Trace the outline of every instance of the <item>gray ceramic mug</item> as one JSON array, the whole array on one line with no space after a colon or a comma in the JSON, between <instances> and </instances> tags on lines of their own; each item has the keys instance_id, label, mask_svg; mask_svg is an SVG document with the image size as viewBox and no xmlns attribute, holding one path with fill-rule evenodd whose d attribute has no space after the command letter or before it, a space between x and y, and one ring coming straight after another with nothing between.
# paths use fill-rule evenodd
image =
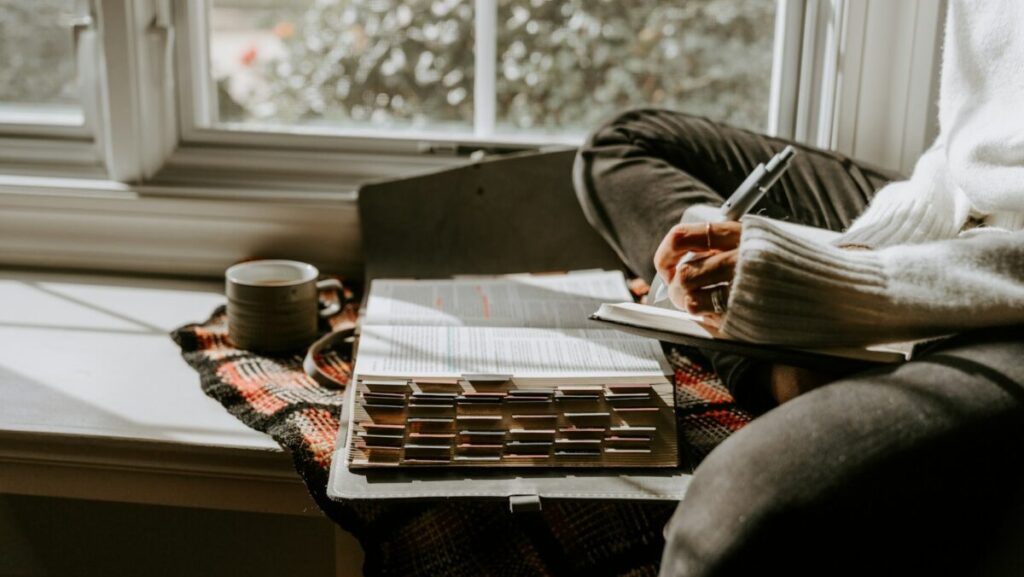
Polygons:
<instances>
[{"instance_id":1,"label":"gray ceramic mug","mask_svg":"<svg viewBox=\"0 0 1024 577\"><path fill-rule=\"evenodd\" d=\"M341 289L341 283L335 279L317 280L320 272L313 265L292 260L258 260L238 264L228 268L225 274L226 284L228 329L231 340L238 348L267 353L297 352L315 341L318 335L318 318L330 316L340 311L341 305L337 303L318 311L318 293L326 289Z\"/></svg>"}]
</instances>

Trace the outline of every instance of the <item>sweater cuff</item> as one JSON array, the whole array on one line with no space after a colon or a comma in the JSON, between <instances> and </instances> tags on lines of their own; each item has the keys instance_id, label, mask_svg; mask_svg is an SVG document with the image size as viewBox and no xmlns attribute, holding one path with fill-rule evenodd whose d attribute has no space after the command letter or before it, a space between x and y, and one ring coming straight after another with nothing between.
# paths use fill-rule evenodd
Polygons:
<instances>
[{"instance_id":1,"label":"sweater cuff","mask_svg":"<svg viewBox=\"0 0 1024 577\"><path fill-rule=\"evenodd\" d=\"M913 244L954 237L966 220L970 205L963 193L949 186L946 175L944 148L936 145L924 154L918 161L911 179L891 183L880 189L863 214L851 226L835 244L855 244L879 248L901 244Z\"/></svg>"},{"instance_id":2,"label":"sweater cuff","mask_svg":"<svg viewBox=\"0 0 1024 577\"><path fill-rule=\"evenodd\" d=\"M870 251L847 251L798 236L767 217L748 216L744 219L739 258L722 327L723 332L730 337L755 342L810 346L826 342L836 346L886 341L881 314L887 294L885 268L877 253Z\"/></svg>"}]
</instances>

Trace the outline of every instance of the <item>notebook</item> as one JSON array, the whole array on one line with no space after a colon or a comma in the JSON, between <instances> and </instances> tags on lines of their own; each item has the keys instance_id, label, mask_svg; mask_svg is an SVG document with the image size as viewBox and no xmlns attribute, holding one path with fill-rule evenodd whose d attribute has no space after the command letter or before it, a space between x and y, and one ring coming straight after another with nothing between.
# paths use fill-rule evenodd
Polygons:
<instances>
[{"instance_id":1,"label":"notebook","mask_svg":"<svg viewBox=\"0 0 1024 577\"><path fill-rule=\"evenodd\" d=\"M350 468L417 467L589 467L670 468L679 465L671 371L657 340L597 326L587 319L595 307L631 298L621 271L583 271L556 275L514 275L498 277L468 277L445 280L380 279L372 281L364 313L354 374L355 391L348 424L347 457Z\"/></svg>"},{"instance_id":2,"label":"notebook","mask_svg":"<svg viewBox=\"0 0 1024 577\"><path fill-rule=\"evenodd\" d=\"M667 306L653 306L630 302L601 304L592 315L592 319L633 334L700 348L730 352L772 361L797 365L833 369L854 369L875 364L895 363L907 360L911 357L916 342L897 343L857 348L853 347L833 348L799 349L745 342L727 337L702 323L701 317Z\"/></svg>"}]
</instances>

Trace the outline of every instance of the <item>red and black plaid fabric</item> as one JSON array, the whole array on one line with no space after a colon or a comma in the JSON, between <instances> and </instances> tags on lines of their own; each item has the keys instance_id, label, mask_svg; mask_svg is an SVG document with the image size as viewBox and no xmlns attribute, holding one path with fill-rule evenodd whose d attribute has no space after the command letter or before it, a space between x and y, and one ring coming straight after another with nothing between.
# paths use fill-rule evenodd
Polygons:
<instances>
[{"instance_id":1,"label":"red and black plaid fabric","mask_svg":"<svg viewBox=\"0 0 1024 577\"><path fill-rule=\"evenodd\" d=\"M293 455L295 466L322 512L360 540L365 554L365 576L467 576L577 575L656 576L663 546L662 530L676 507L672 502L546 501L539 513L511 514L504 500L363 501L335 502L326 497L327 479L339 426L343 392L320 385L302 371L302 356L266 357L235 348L228 338L225 312L222 306L205 322L185 326L171 333L187 362L199 372L202 390L248 426L270 435ZM753 416L737 407L719 379L680 349L670 348L667 356L675 371L677 414L680 443L694 464L725 438L748 422ZM351 374L352 360L347 351L326 353L318 362L344 381ZM356 308L351 304L321 328L325 331L348 326L355 320ZM344 295L352 303L352 294Z\"/></svg>"}]
</instances>

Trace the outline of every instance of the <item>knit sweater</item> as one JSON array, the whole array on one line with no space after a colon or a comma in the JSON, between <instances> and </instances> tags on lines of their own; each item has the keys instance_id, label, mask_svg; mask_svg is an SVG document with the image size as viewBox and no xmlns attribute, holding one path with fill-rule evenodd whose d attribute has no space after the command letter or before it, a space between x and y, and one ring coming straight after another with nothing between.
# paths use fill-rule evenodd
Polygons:
<instances>
[{"instance_id":1,"label":"knit sweater","mask_svg":"<svg viewBox=\"0 0 1024 577\"><path fill-rule=\"evenodd\" d=\"M951 1L947 18L940 90L940 133L935 143L921 156L909 180L892 183L880 190L867 209L833 245L808 240L765 217L744 217L739 259L722 328L727 335L751 341L796 345L852 345L923 337L979 327L1024 323L1024 36L1016 29L1024 19L1024 1L997 0L980 4L962 0ZM874 250L858 251L838 248L844 244L867 245Z\"/></svg>"}]
</instances>

